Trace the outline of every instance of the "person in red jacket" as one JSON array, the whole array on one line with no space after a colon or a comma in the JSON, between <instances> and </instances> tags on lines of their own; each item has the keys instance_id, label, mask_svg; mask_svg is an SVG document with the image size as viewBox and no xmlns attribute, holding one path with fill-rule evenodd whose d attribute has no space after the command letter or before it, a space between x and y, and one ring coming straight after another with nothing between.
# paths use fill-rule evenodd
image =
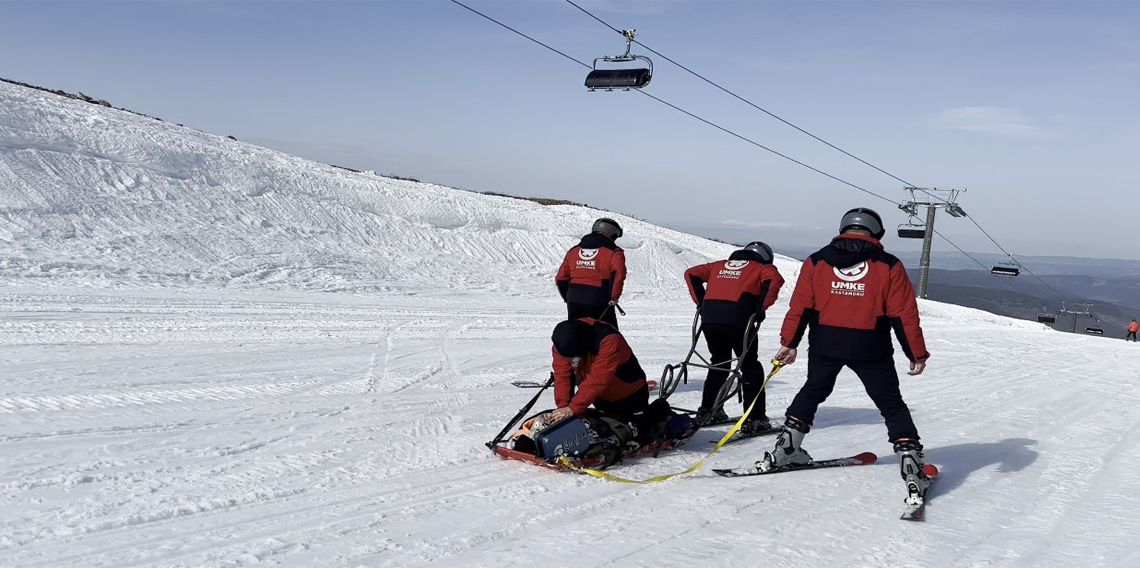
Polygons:
<instances>
[{"instance_id":1,"label":"person in red jacket","mask_svg":"<svg viewBox=\"0 0 1140 568\"><path fill-rule=\"evenodd\" d=\"M607 217L596 220L591 233L582 237L581 242L567 252L556 276L556 285L567 306L568 321L587 317L600 319L610 324L616 329L618 326L615 309L622 292L626 275L625 252L614 242L624 234L617 222Z\"/></svg>"},{"instance_id":2,"label":"person in red jacket","mask_svg":"<svg viewBox=\"0 0 1140 568\"><path fill-rule=\"evenodd\" d=\"M756 435L771 430L771 425L766 415L766 396L762 388L765 370L757 358L757 343L754 339L745 352L743 343L749 318L755 315L754 324L757 328L765 318L766 311L775 301L784 281L777 268L772 264L774 255L771 248L763 242L755 241L732 253L729 259L695 266L684 272L692 299L701 311L702 321L701 329L709 348L710 360L716 367L709 370L703 389L702 403L697 413L697 422L701 424L726 422L729 418L722 407L715 407L718 394L728 377L729 365L733 352L741 357L741 382L745 409L756 400L753 412L741 429L742 436Z\"/></svg>"},{"instance_id":3,"label":"person in red jacket","mask_svg":"<svg viewBox=\"0 0 1140 568\"><path fill-rule=\"evenodd\" d=\"M832 393L839 371L846 365L856 373L885 420L905 480L924 488L927 481L922 472L923 457L919 434L899 388L890 335L892 328L910 365L909 375L921 375L929 357L922 332L914 290L901 261L885 252L879 241L885 233L880 215L869 209L856 207L841 217L839 237L804 261L780 335L782 345L774 358L788 365L794 362L805 331L810 327L807 380L786 411L786 422L775 446L758 464L762 469L812 461L800 444L813 423L818 406Z\"/></svg>"},{"instance_id":4,"label":"person in red jacket","mask_svg":"<svg viewBox=\"0 0 1140 568\"><path fill-rule=\"evenodd\" d=\"M1134 318L1129 325L1127 329L1128 333L1126 336L1126 340L1137 341L1137 332L1140 331L1140 323Z\"/></svg>"},{"instance_id":5,"label":"person in red jacket","mask_svg":"<svg viewBox=\"0 0 1140 568\"><path fill-rule=\"evenodd\" d=\"M552 349L556 408L547 419L549 424L572 415L580 416L591 406L603 414L627 423L633 421L633 416L649 407L649 393L643 369L623 336L610 324L591 318L562 321L554 329L552 335Z\"/></svg>"}]
</instances>

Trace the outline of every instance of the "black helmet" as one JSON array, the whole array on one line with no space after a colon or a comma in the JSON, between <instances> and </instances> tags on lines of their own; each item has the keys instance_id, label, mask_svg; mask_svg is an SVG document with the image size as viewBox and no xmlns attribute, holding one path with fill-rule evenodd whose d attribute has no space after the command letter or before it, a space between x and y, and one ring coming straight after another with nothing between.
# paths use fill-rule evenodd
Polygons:
<instances>
[{"instance_id":1,"label":"black helmet","mask_svg":"<svg viewBox=\"0 0 1140 568\"><path fill-rule=\"evenodd\" d=\"M552 340L555 350L564 357L569 358L584 356L590 347L593 330L589 324L580 320L567 320L557 324L552 333Z\"/></svg>"},{"instance_id":2,"label":"black helmet","mask_svg":"<svg viewBox=\"0 0 1140 568\"><path fill-rule=\"evenodd\" d=\"M842 218L840 224L840 233L844 232L848 229L854 227L862 228L868 230L875 239L880 239L884 236L885 232L881 218L878 213L868 208L855 208L848 211Z\"/></svg>"},{"instance_id":3,"label":"black helmet","mask_svg":"<svg viewBox=\"0 0 1140 568\"><path fill-rule=\"evenodd\" d=\"M623 232L620 226L615 220L608 218L599 218L594 223L592 227L592 232L600 232L610 237L615 240L621 237Z\"/></svg>"},{"instance_id":4,"label":"black helmet","mask_svg":"<svg viewBox=\"0 0 1140 568\"><path fill-rule=\"evenodd\" d=\"M763 264L771 264L774 257L771 247L764 243L759 241L752 241L741 250L753 253L753 257Z\"/></svg>"}]
</instances>

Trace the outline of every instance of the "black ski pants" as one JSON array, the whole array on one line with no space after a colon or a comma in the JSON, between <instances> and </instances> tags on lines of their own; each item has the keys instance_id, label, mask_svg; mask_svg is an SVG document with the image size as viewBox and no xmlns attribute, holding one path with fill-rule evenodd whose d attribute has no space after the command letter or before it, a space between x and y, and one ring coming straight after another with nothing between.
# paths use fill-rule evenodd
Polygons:
<instances>
[{"instance_id":1,"label":"black ski pants","mask_svg":"<svg viewBox=\"0 0 1140 568\"><path fill-rule=\"evenodd\" d=\"M593 403L593 407L602 414L616 419L620 421L629 423L634 421L634 416L646 410L649 406L649 393L647 384L643 386L640 390L626 397L616 401L608 402L597 398Z\"/></svg>"},{"instance_id":2,"label":"black ski pants","mask_svg":"<svg viewBox=\"0 0 1140 568\"><path fill-rule=\"evenodd\" d=\"M809 349L807 380L793 400L786 413L787 417L793 417L812 426L818 407L832 393L840 370L845 366L853 370L862 382L867 393L875 404L886 422L889 438L893 442L899 439L920 439L909 410L901 395L893 358L869 361L842 360L821 355Z\"/></svg>"},{"instance_id":3,"label":"black ski pants","mask_svg":"<svg viewBox=\"0 0 1140 568\"><path fill-rule=\"evenodd\" d=\"M595 318L610 324L617 330L618 324L616 314L616 307L604 304L600 306L596 305L567 302L568 320L574 320L584 318Z\"/></svg>"},{"instance_id":4,"label":"black ski pants","mask_svg":"<svg viewBox=\"0 0 1140 568\"><path fill-rule=\"evenodd\" d=\"M721 365L709 370L703 389L701 408L712 410L719 392L727 380L731 366L729 362L734 353L741 356L746 326L712 323L704 323L702 329L710 354L709 362ZM743 404L746 409L758 395L756 405L750 418L760 418L766 416L766 394L761 388L764 377L764 369L757 357L757 342L753 340L747 352L743 353L741 363Z\"/></svg>"},{"instance_id":5,"label":"black ski pants","mask_svg":"<svg viewBox=\"0 0 1140 568\"><path fill-rule=\"evenodd\" d=\"M1134 332L1130 331L1126 337L1126 340L1130 340L1136 342L1137 340L1137 332Z\"/></svg>"}]
</instances>

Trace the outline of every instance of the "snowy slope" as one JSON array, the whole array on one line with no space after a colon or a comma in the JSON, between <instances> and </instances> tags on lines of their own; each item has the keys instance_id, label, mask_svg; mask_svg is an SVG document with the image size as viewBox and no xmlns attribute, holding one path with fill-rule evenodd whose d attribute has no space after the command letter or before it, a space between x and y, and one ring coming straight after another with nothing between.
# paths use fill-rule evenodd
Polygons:
<instances>
[{"instance_id":1,"label":"snowy slope","mask_svg":"<svg viewBox=\"0 0 1140 568\"><path fill-rule=\"evenodd\" d=\"M57 567L202 566L774 566L1139 566L1140 500L1140 344L1051 332L1039 325L939 303L920 302L932 359L925 375L901 380L932 461L943 468L923 525L898 522L903 491L880 418L853 375L846 373L819 415L806 447L818 458L871 450L883 457L877 466L744 479L719 479L707 469L748 464L768 448L771 438L730 444L694 474L655 484L628 485L498 461L483 446L533 393L508 386L513 379L542 380L548 371L549 330L563 313L549 282L560 256L599 212L577 207L553 207L353 173L141 117L0 83L0 566ZM649 373L684 356L692 309L679 276L685 266L725 254L729 247L622 217L632 277L622 328ZM725 428L702 432L683 450L620 465L611 472L636 479L682 470L701 458ZM778 417L804 379L804 362L779 373L770 386L768 415ZM761 331L762 353L772 352L790 289L785 291ZM673 401L682 407L696 402L701 382L681 386ZM781 258L777 265L792 282L797 263Z\"/></svg>"},{"instance_id":2,"label":"snowy slope","mask_svg":"<svg viewBox=\"0 0 1140 568\"><path fill-rule=\"evenodd\" d=\"M548 291L550 271L601 212L576 206L545 207L535 203L352 172L164 122L0 82L0 221L0 284L132 286L270 286L325 290L433 290L444 284L459 290L484 290L527 295ZM644 222L614 214L627 230L622 245L639 253L631 261L631 291L653 290L674 282L677 270L725 251L724 247L690 235L657 229L647 232Z\"/></svg>"}]
</instances>

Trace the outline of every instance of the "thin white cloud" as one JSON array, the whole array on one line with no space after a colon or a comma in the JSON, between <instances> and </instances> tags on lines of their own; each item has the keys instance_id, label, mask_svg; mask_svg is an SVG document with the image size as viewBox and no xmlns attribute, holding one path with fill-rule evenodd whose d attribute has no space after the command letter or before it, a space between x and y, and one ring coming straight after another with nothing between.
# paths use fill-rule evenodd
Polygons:
<instances>
[{"instance_id":1,"label":"thin white cloud","mask_svg":"<svg viewBox=\"0 0 1140 568\"><path fill-rule=\"evenodd\" d=\"M789 228L810 229L814 230L820 227L816 227L784 222L771 222L765 221L749 222L732 219L726 219L719 224L729 226L753 228Z\"/></svg>"},{"instance_id":2,"label":"thin white cloud","mask_svg":"<svg viewBox=\"0 0 1140 568\"><path fill-rule=\"evenodd\" d=\"M1014 138L1033 140L1046 140L1058 138L1056 133L1036 124L1028 117L1018 110L992 106L973 106L943 109L934 119L933 123L936 127L992 134Z\"/></svg>"}]
</instances>

